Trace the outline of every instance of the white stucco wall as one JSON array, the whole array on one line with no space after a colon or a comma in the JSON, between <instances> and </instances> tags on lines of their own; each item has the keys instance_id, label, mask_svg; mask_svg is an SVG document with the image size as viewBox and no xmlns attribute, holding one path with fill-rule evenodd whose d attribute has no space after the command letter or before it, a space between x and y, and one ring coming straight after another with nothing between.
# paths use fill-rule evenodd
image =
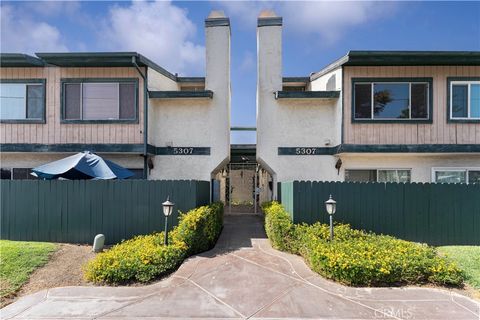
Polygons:
<instances>
[{"instance_id":1,"label":"white stucco wall","mask_svg":"<svg viewBox=\"0 0 480 320\"><path fill-rule=\"evenodd\" d=\"M446 167L455 168L480 168L480 154L389 154L380 154L376 153L360 154L339 154L342 161L342 166L339 177L343 182L345 174L345 169L411 169L411 182L432 182L432 168Z\"/></svg>"},{"instance_id":2,"label":"white stucco wall","mask_svg":"<svg viewBox=\"0 0 480 320\"><path fill-rule=\"evenodd\" d=\"M282 26L262 26L257 28L258 73L257 86L257 160L263 167L268 169L273 176L275 181L304 180L338 180L334 166L336 159L332 156L278 156L278 147L326 147L338 145L340 140L341 103L341 99L275 99L274 92L282 90ZM326 90L314 84L312 86L312 90Z\"/></svg>"},{"instance_id":3,"label":"white stucco wall","mask_svg":"<svg viewBox=\"0 0 480 320\"><path fill-rule=\"evenodd\" d=\"M213 91L213 98L157 99L149 99L149 143L159 147L171 146L176 147L211 147L211 155L173 156L153 156L154 169L150 171L149 179L185 179L210 180L213 172L223 163L228 162L230 145L230 26L225 26L206 27L206 72L205 89ZM167 81L160 81L156 79L155 84L156 90L177 90Z\"/></svg>"}]
</instances>

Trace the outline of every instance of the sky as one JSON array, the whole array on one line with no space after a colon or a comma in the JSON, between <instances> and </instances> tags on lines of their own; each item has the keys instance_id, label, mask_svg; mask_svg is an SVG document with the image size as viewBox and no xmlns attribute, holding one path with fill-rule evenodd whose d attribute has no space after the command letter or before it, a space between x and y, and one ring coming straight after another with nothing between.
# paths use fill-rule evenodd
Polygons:
<instances>
[{"instance_id":1,"label":"sky","mask_svg":"<svg viewBox=\"0 0 480 320\"><path fill-rule=\"evenodd\" d=\"M36 52L129 51L136 51L146 56L171 72L186 76L205 76L204 20L211 10L223 10L230 19L232 32L231 49L232 110L231 117L231 126L255 126L256 104L256 19L262 9L272 9L283 18L283 76L307 76L346 54L350 50L469 50L480 51L480 1L458 2L357 1L353 2L299 1L134 1L2 1L0 5L1 23L0 51L32 54ZM255 143L255 132L232 132L232 143Z\"/></svg>"}]
</instances>

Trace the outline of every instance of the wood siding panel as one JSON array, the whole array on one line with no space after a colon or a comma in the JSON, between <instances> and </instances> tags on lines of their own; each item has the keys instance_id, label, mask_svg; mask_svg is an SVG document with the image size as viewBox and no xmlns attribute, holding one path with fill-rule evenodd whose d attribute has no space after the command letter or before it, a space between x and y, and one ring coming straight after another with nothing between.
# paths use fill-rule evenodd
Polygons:
<instances>
[{"instance_id":1,"label":"wood siding panel","mask_svg":"<svg viewBox=\"0 0 480 320\"><path fill-rule=\"evenodd\" d=\"M0 79L46 79L46 124L0 124L0 143L26 143L55 144L59 143L116 144L132 143L137 144L143 143L143 80L139 75L135 68L124 67L106 68L69 68L49 67L45 68L0 68ZM106 124L69 124L61 123L61 78L137 78L139 103L138 115L139 121L134 124L122 124L118 123Z\"/></svg>"},{"instance_id":2,"label":"wood siding panel","mask_svg":"<svg viewBox=\"0 0 480 320\"><path fill-rule=\"evenodd\" d=\"M480 66L392 66L376 67L345 67L343 80L344 114L344 123L343 142L349 144L480 144L480 123L447 123L447 77L480 77ZM351 79L358 77L433 77L433 95L432 99L433 107L432 124L403 123L352 123L352 96Z\"/></svg>"}]
</instances>

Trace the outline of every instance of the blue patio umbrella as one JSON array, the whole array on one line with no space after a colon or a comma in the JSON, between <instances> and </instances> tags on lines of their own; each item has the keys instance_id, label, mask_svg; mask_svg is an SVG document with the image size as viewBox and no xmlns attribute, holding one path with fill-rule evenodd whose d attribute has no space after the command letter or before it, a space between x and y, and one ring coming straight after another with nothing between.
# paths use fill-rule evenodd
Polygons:
<instances>
[{"instance_id":1,"label":"blue patio umbrella","mask_svg":"<svg viewBox=\"0 0 480 320\"><path fill-rule=\"evenodd\" d=\"M32 169L34 175L41 179L46 179L48 180L62 178L73 180L88 179L125 179L133 176L134 174L130 171L89 151L85 151L66 158L43 165Z\"/></svg>"}]
</instances>

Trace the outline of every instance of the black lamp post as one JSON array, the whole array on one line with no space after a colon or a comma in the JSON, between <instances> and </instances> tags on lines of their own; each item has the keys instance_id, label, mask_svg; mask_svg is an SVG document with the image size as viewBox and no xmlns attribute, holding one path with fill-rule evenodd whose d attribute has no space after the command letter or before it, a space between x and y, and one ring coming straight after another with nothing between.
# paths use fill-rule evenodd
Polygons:
<instances>
[{"instance_id":1,"label":"black lamp post","mask_svg":"<svg viewBox=\"0 0 480 320\"><path fill-rule=\"evenodd\" d=\"M334 240L333 239L334 234L333 229L333 215L336 211L336 201L332 199L332 195L330 195L329 199L325 202L327 213L329 214L330 226L330 241Z\"/></svg>"},{"instance_id":2,"label":"black lamp post","mask_svg":"<svg viewBox=\"0 0 480 320\"><path fill-rule=\"evenodd\" d=\"M165 235L164 244L167 245L168 245L168 217L172 214L174 205L176 205L170 201L168 196L166 201L162 203L164 216L165 216Z\"/></svg>"}]
</instances>

